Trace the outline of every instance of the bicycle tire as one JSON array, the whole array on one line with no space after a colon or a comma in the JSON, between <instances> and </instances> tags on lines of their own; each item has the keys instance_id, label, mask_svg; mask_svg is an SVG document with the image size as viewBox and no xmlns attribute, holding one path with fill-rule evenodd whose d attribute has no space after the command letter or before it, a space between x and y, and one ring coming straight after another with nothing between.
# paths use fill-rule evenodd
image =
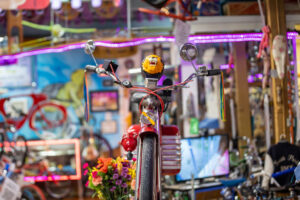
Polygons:
<instances>
[{"instance_id":1,"label":"bicycle tire","mask_svg":"<svg viewBox=\"0 0 300 200\"><path fill-rule=\"evenodd\" d=\"M156 138L155 135L149 134L150 135L145 135L142 139L141 162L142 163L137 165L141 167L140 170L140 186L138 189L138 199L143 200L152 200L155 191L154 186L156 178L155 167L155 155L156 141L155 143Z\"/></svg>"},{"instance_id":2,"label":"bicycle tire","mask_svg":"<svg viewBox=\"0 0 300 200\"><path fill-rule=\"evenodd\" d=\"M104 156L102 155L101 154L105 153L107 156L105 157L113 157L113 151L111 146L108 141L108 140L105 139L102 135L96 134L95 133L94 138L97 138L95 142L96 146L99 151L100 152L100 156Z\"/></svg>"},{"instance_id":3,"label":"bicycle tire","mask_svg":"<svg viewBox=\"0 0 300 200\"><path fill-rule=\"evenodd\" d=\"M72 184L71 180L65 180L63 181L46 181L45 184L45 188L47 192L52 198L59 199L63 199L69 195L70 193L72 188ZM60 173L55 173L55 175L58 175Z\"/></svg>"},{"instance_id":4,"label":"bicycle tire","mask_svg":"<svg viewBox=\"0 0 300 200\"><path fill-rule=\"evenodd\" d=\"M18 144L13 147L13 155L14 163L15 163L17 168L22 168L25 163L27 157L28 151L27 141L24 136L19 135L15 140L15 144Z\"/></svg>"},{"instance_id":5,"label":"bicycle tire","mask_svg":"<svg viewBox=\"0 0 300 200\"><path fill-rule=\"evenodd\" d=\"M99 157L104 157L108 158L109 157L113 157L113 151L111 146L109 142L100 134L93 134L93 141L91 141L90 133L86 132L82 131L84 132L81 132L81 136L80 139L82 152L81 152L83 159L85 159L87 161L92 161L90 160L94 158L88 158L87 156L89 151L91 151L91 147L96 151L94 156Z\"/></svg>"},{"instance_id":6,"label":"bicycle tire","mask_svg":"<svg viewBox=\"0 0 300 200\"><path fill-rule=\"evenodd\" d=\"M33 184L29 184L31 185L26 185L21 188L22 193L21 198L21 200L46 200L46 198L42 190L37 186Z\"/></svg>"},{"instance_id":7,"label":"bicycle tire","mask_svg":"<svg viewBox=\"0 0 300 200\"><path fill-rule=\"evenodd\" d=\"M4 150L5 136L3 132L0 132L0 146L1 144L0 149L0 158L1 160L3 153L4 155Z\"/></svg>"},{"instance_id":8,"label":"bicycle tire","mask_svg":"<svg viewBox=\"0 0 300 200\"><path fill-rule=\"evenodd\" d=\"M56 139L61 138L61 134L63 133L67 119L67 111L65 107L61 105L54 103L50 102L46 102L41 104L37 106L31 114L29 120L29 125L32 130L34 130L37 135L38 136L42 139Z\"/></svg>"}]
</instances>

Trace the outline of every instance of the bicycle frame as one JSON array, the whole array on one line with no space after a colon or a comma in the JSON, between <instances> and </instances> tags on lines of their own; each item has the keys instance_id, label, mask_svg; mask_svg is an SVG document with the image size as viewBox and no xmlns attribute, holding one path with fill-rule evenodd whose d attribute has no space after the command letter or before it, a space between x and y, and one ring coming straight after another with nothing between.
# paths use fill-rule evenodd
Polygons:
<instances>
[{"instance_id":1,"label":"bicycle frame","mask_svg":"<svg viewBox=\"0 0 300 200\"><path fill-rule=\"evenodd\" d=\"M47 100L47 96L44 94L30 94L28 95L17 95L0 99L0 111L1 113L5 118L6 123L10 124L8 125L13 125L16 130L18 130L23 126L25 122L29 117L32 113L35 107L36 107L42 102L46 100ZM21 120L18 120L7 118L7 114L5 110L5 102L8 101L13 98L24 97L25 97L28 96L32 98L33 102L32 106L30 109L29 113L23 116ZM32 128L31 126L30 128Z\"/></svg>"},{"instance_id":2,"label":"bicycle frame","mask_svg":"<svg viewBox=\"0 0 300 200\"><path fill-rule=\"evenodd\" d=\"M135 130L134 133L129 131L129 134L124 134L122 140L121 145L128 151L136 149L137 145L137 157L139 158L137 166L136 191L136 199L140 199L139 195L142 165L141 164L143 161L141 152L143 147L143 137L147 135L155 135L154 159L153 157L154 165L153 188L154 188L153 195L153 199L161 199L161 175L173 175L179 173L181 165L181 158L180 137L179 132L177 126L167 126L161 125L161 118L158 105L155 105L155 102L150 96L143 101L146 101L148 105L144 107L142 113L150 112L154 113L155 120L152 124L142 122L143 120L141 119L141 125L134 125L129 128L129 130ZM138 142L134 142L135 139Z\"/></svg>"}]
</instances>

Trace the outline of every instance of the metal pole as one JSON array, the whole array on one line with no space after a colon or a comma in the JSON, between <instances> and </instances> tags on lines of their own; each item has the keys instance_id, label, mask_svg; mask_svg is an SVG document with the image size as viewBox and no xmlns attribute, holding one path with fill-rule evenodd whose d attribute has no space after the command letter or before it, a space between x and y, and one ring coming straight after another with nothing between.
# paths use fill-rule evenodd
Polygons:
<instances>
[{"instance_id":1,"label":"metal pole","mask_svg":"<svg viewBox=\"0 0 300 200\"><path fill-rule=\"evenodd\" d=\"M294 101L296 105L295 104L296 112L296 127L297 127L296 131L295 142L297 142L300 138L300 116L299 99L299 95L298 80L299 82L298 76L298 72L297 49L296 37L294 37L293 39L293 43L294 61L294 77L295 81L294 86L295 86L294 90L295 97L295 101Z\"/></svg>"},{"instance_id":2,"label":"metal pole","mask_svg":"<svg viewBox=\"0 0 300 200\"><path fill-rule=\"evenodd\" d=\"M131 38L131 0L127 0L126 3L127 1L127 30L128 36L126 37Z\"/></svg>"}]
</instances>

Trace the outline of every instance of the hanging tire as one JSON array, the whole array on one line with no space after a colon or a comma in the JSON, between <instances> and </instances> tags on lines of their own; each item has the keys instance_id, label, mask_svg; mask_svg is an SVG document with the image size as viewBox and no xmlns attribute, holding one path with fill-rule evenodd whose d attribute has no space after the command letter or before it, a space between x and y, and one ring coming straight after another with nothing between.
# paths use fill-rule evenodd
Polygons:
<instances>
[{"instance_id":1,"label":"hanging tire","mask_svg":"<svg viewBox=\"0 0 300 200\"><path fill-rule=\"evenodd\" d=\"M1 158L4 153L4 148L5 138L5 134L4 136L5 133L0 132L0 160Z\"/></svg>"},{"instance_id":2,"label":"hanging tire","mask_svg":"<svg viewBox=\"0 0 300 200\"><path fill-rule=\"evenodd\" d=\"M46 198L43 192L38 186L31 184L32 185L27 185L22 187L21 190L22 191L21 200L46 200Z\"/></svg>"},{"instance_id":3,"label":"hanging tire","mask_svg":"<svg viewBox=\"0 0 300 200\"><path fill-rule=\"evenodd\" d=\"M145 135L142 139L141 161L140 170L140 180L139 195L138 195L140 200L152 200L153 198L153 194L155 193L156 181L156 154L155 156L156 150L156 136L152 134L148 134L150 135Z\"/></svg>"},{"instance_id":4,"label":"hanging tire","mask_svg":"<svg viewBox=\"0 0 300 200\"><path fill-rule=\"evenodd\" d=\"M63 133L65 128L65 124L67 120L67 112L66 108L61 105L50 102L46 102L46 103L39 104L34 110L30 116L29 125L30 128L35 131L36 135L42 139L61 139L62 133Z\"/></svg>"},{"instance_id":5,"label":"hanging tire","mask_svg":"<svg viewBox=\"0 0 300 200\"><path fill-rule=\"evenodd\" d=\"M71 192L72 186L72 181L68 179L69 180L59 181L46 181L45 183L45 187L46 191L49 195L51 197L55 199L63 199L67 197ZM66 175L66 173L62 171L57 171L52 173L47 175L47 176L62 175ZM67 174L69 176L71 174Z\"/></svg>"},{"instance_id":6,"label":"hanging tire","mask_svg":"<svg viewBox=\"0 0 300 200\"><path fill-rule=\"evenodd\" d=\"M24 136L18 135L14 142L13 153L13 158L17 168L22 168L25 163L27 157L28 151L27 141Z\"/></svg>"}]
</instances>

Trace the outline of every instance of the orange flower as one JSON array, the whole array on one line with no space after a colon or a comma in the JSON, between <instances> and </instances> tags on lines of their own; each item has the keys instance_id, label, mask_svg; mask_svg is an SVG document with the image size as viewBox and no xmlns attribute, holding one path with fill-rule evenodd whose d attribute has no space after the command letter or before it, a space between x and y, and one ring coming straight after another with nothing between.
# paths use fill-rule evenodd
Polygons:
<instances>
[{"instance_id":1,"label":"orange flower","mask_svg":"<svg viewBox=\"0 0 300 200\"><path fill-rule=\"evenodd\" d=\"M107 173L108 167L108 166L112 165L112 158L99 158L98 161L97 169L98 168L100 172Z\"/></svg>"},{"instance_id":2,"label":"orange flower","mask_svg":"<svg viewBox=\"0 0 300 200\"><path fill-rule=\"evenodd\" d=\"M109 166L105 165L101 168L100 167L100 172L107 173L108 167Z\"/></svg>"}]
</instances>

